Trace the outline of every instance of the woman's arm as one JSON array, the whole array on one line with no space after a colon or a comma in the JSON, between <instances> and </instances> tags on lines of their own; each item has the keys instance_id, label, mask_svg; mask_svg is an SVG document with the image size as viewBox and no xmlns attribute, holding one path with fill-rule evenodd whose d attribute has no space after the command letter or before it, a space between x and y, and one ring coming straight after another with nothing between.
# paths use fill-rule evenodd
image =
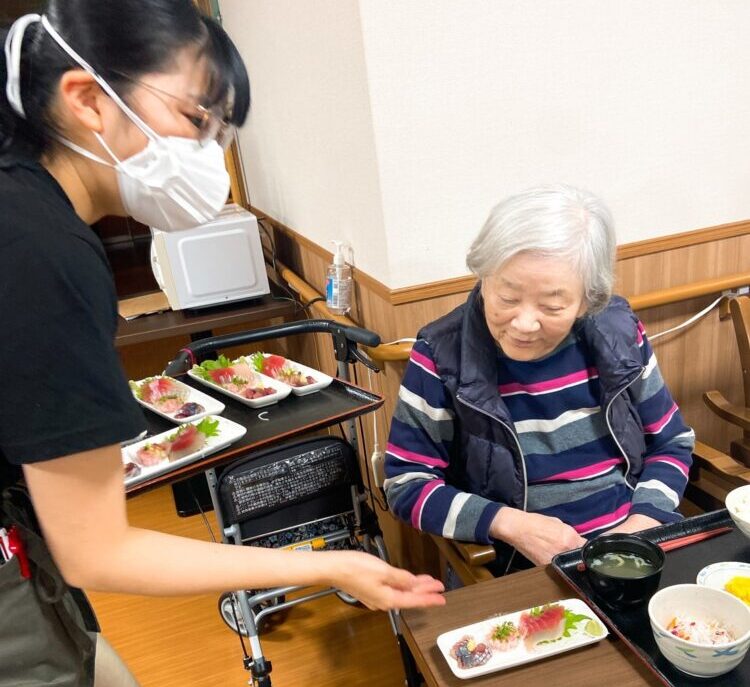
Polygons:
<instances>
[{"instance_id":1,"label":"woman's arm","mask_svg":"<svg viewBox=\"0 0 750 687\"><path fill-rule=\"evenodd\" d=\"M655 356L642 324L638 322L640 344L645 370L641 378L631 389L631 396L643 427L646 449L643 459L643 469L636 485L632 501L631 516L645 516L651 524L671 522L681 517L676 511L687 484L695 438L694 432L685 422L663 379Z\"/></svg>"},{"instance_id":2,"label":"woman's arm","mask_svg":"<svg viewBox=\"0 0 750 687\"><path fill-rule=\"evenodd\" d=\"M442 584L428 576L416 576L406 571L393 568L376 557L356 552L300 552L216 544L130 527L127 518L120 446L112 446L24 466L24 472L38 518L51 551L66 580L72 585L92 590L152 595L176 595L289 585L332 585L347 591L372 609L402 608L443 604Z\"/></svg>"},{"instance_id":3,"label":"woman's arm","mask_svg":"<svg viewBox=\"0 0 750 687\"><path fill-rule=\"evenodd\" d=\"M392 421L385 461L386 478L384 485L389 504L395 515L417 529L433 533L447 538L484 543L490 543L490 523L501 506L480 496L464 492L446 482L446 474L453 452L455 424L455 415L449 395L436 370L428 344L421 339L415 343L404 375Z\"/></svg>"},{"instance_id":4,"label":"woman's arm","mask_svg":"<svg viewBox=\"0 0 750 687\"><path fill-rule=\"evenodd\" d=\"M643 325L638 322L638 339L645 370L640 380L631 387L631 397L643 426L646 451L643 457L643 468L635 488L629 518L608 532L634 532L681 519L680 514L676 511L687 484L695 438L693 430L686 424L663 379L654 353L648 340Z\"/></svg>"}]
</instances>

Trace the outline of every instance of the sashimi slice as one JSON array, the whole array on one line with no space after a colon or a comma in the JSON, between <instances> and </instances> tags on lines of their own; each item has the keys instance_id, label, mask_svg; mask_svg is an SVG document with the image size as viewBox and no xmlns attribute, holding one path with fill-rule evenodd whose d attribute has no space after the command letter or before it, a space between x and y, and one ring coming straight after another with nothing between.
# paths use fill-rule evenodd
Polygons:
<instances>
[{"instance_id":1,"label":"sashimi slice","mask_svg":"<svg viewBox=\"0 0 750 687\"><path fill-rule=\"evenodd\" d=\"M169 460L174 461L201 450L206 444L209 437L218 435L218 420L212 420L209 418L205 418L197 424L188 424L184 425L172 435L168 439L170 443L169 450Z\"/></svg>"},{"instance_id":2,"label":"sashimi slice","mask_svg":"<svg viewBox=\"0 0 750 687\"><path fill-rule=\"evenodd\" d=\"M159 398L153 405L163 412L169 414L174 413L184 405L184 397L180 396L164 396L166 397Z\"/></svg>"},{"instance_id":3,"label":"sashimi slice","mask_svg":"<svg viewBox=\"0 0 750 687\"><path fill-rule=\"evenodd\" d=\"M242 391L242 395L246 398L252 400L257 399L276 393L276 390L270 387L265 387L259 386L257 387L248 387Z\"/></svg>"},{"instance_id":4,"label":"sashimi slice","mask_svg":"<svg viewBox=\"0 0 750 687\"><path fill-rule=\"evenodd\" d=\"M534 608L529 611L524 611L521 615L519 623L519 630L525 637L524 641L527 648L532 650L539 642L556 640L561 637L565 626L565 608L559 604L547 604L543 606Z\"/></svg>"},{"instance_id":5,"label":"sashimi slice","mask_svg":"<svg viewBox=\"0 0 750 687\"><path fill-rule=\"evenodd\" d=\"M203 448L206 444L207 438L203 433L199 431L195 425L189 424L180 429L176 436L172 441L169 451L169 459L173 461L196 452Z\"/></svg>"},{"instance_id":6,"label":"sashimi slice","mask_svg":"<svg viewBox=\"0 0 750 687\"><path fill-rule=\"evenodd\" d=\"M243 362L239 362L232 366L235 376L248 380L248 382L252 382L253 380L257 379L257 374L248 364Z\"/></svg>"},{"instance_id":7,"label":"sashimi slice","mask_svg":"<svg viewBox=\"0 0 750 687\"><path fill-rule=\"evenodd\" d=\"M259 370L265 374L274 377L279 370L284 367L287 362L285 358L281 356L273 354L265 357L264 356L262 370Z\"/></svg>"},{"instance_id":8,"label":"sashimi slice","mask_svg":"<svg viewBox=\"0 0 750 687\"><path fill-rule=\"evenodd\" d=\"M148 467L169 460L169 445L165 443L154 443L147 444L136 451L136 460L141 466Z\"/></svg>"},{"instance_id":9,"label":"sashimi slice","mask_svg":"<svg viewBox=\"0 0 750 687\"><path fill-rule=\"evenodd\" d=\"M146 380L139 385L132 383L131 384L137 396L145 403L153 405L159 404L162 399L167 399L171 398L184 400L186 393L171 379L167 377L155 377Z\"/></svg>"},{"instance_id":10,"label":"sashimi slice","mask_svg":"<svg viewBox=\"0 0 750 687\"><path fill-rule=\"evenodd\" d=\"M235 371L234 367L227 367L210 370L207 372L211 378L216 384L223 385L231 383L235 375Z\"/></svg>"}]
</instances>

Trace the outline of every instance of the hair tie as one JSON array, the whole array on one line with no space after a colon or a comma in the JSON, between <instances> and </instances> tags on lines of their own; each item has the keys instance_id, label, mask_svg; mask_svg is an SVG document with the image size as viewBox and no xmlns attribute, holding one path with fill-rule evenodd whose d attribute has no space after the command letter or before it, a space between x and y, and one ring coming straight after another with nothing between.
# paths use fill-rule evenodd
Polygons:
<instances>
[{"instance_id":1,"label":"hair tie","mask_svg":"<svg viewBox=\"0 0 750 687\"><path fill-rule=\"evenodd\" d=\"M26 115L22 104L20 79L22 47L25 31L31 24L42 21L42 17L38 14L27 14L18 18L11 26L5 40L5 51L7 78L6 83L6 95L8 102L14 111L21 117L25 119Z\"/></svg>"}]
</instances>

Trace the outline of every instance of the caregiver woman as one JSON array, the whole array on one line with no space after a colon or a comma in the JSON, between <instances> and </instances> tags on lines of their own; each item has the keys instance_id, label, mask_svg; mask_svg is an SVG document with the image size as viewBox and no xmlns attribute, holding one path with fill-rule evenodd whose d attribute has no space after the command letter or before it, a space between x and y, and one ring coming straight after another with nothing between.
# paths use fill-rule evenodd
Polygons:
<instances>
[{"instance_id":1,"label":"caregiver woman","mask_svg":"<svg viewBox=\"0 0 750 687\"><path fill-rule=\"evenodd\" d=\"M243 123L249 106L249 86L245 69L233 44L217 23L198 14L190 0L52 0L45 15L19 18L6 36L0 103L0 358L3 370L0 394L0 484L4 489L2 525L17 526L31 559L31 580L25 579L20 555L0 567L0 685L92 685L96 654L96 685L133 685L134 680L101 639L82 595L63 583L94 590L156 595L194 594L243 588L319 584L340 586L372 609L441 604L441 583L393 568L373 556L352 552L305 553L211 544L132 527L127 518L119 444L144 430L144 417L129 392L113 343L116 324L116 295L102 245L89 225L106 215L126 216L173 231L214 217L227 199L228 183L221 146L231 139L232 128ZM21 469L34 507L30 508L17 487ZM34 512L44 540L34 534Z\"/></svg>"},{"instance_id":2,"label":"caregiver woman","mask_svg":"<svg viewBox=\"0 0 750 687\"><path fill-rule=\"evenodd\" d=\"M534 564L547 564L556 553L582 546L585 539L606 532L633 532L681 518L677 508L687 483L694 438L664 383L643 327L624 299L611 295L616 242L610 214L598 198L587 192L563 185L536 188L509 198L496 206L468 252L467 265L480 280L464 305L420 331L402 382L388 445L385 488L393 512L417 528L468 542L496 543L498 558L493 573L507 572L516 550Z\"/></svg>"}]
</instances>

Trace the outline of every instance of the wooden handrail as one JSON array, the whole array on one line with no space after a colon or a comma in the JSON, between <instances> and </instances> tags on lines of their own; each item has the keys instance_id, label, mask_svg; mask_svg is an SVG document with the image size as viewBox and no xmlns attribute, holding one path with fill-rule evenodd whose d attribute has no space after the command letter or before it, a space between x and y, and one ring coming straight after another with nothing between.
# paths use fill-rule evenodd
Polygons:
<instances>
[{"instance_id":1,"label":"wooden handrail","mask_svg":"<svg viewBox=\"0 0 750 687\"><path fill-rule=\"evenodd\" d=\"M721 292L750 284L750 273L740 273L660 290L631 297L627 299L634 311L639 311ZM412 346L409 342L408 343L382 344L374 348L364 348L365 352L376 362L392 362L408 360ZM277 260L276 264L279 275L286 281L290 288L298 293L303 300L308 302L322 295L290 269ZM360 326L349 318L332 313L323 302L316 302L313 306L328 318L350 326Z\"/></svg>"},{"instance_id":2,"label":"wooden handrail","mask_svg":"<svg viewBox=\"0 0 750 687\"><path fill-rule=\"evenodd\" d=\"M628 300L633 310L638 311L704 296L714 294L744 286L750 285L750 273L740 273L664 289L635 296L629 297Z\"/></svg>"}]
</instances>

